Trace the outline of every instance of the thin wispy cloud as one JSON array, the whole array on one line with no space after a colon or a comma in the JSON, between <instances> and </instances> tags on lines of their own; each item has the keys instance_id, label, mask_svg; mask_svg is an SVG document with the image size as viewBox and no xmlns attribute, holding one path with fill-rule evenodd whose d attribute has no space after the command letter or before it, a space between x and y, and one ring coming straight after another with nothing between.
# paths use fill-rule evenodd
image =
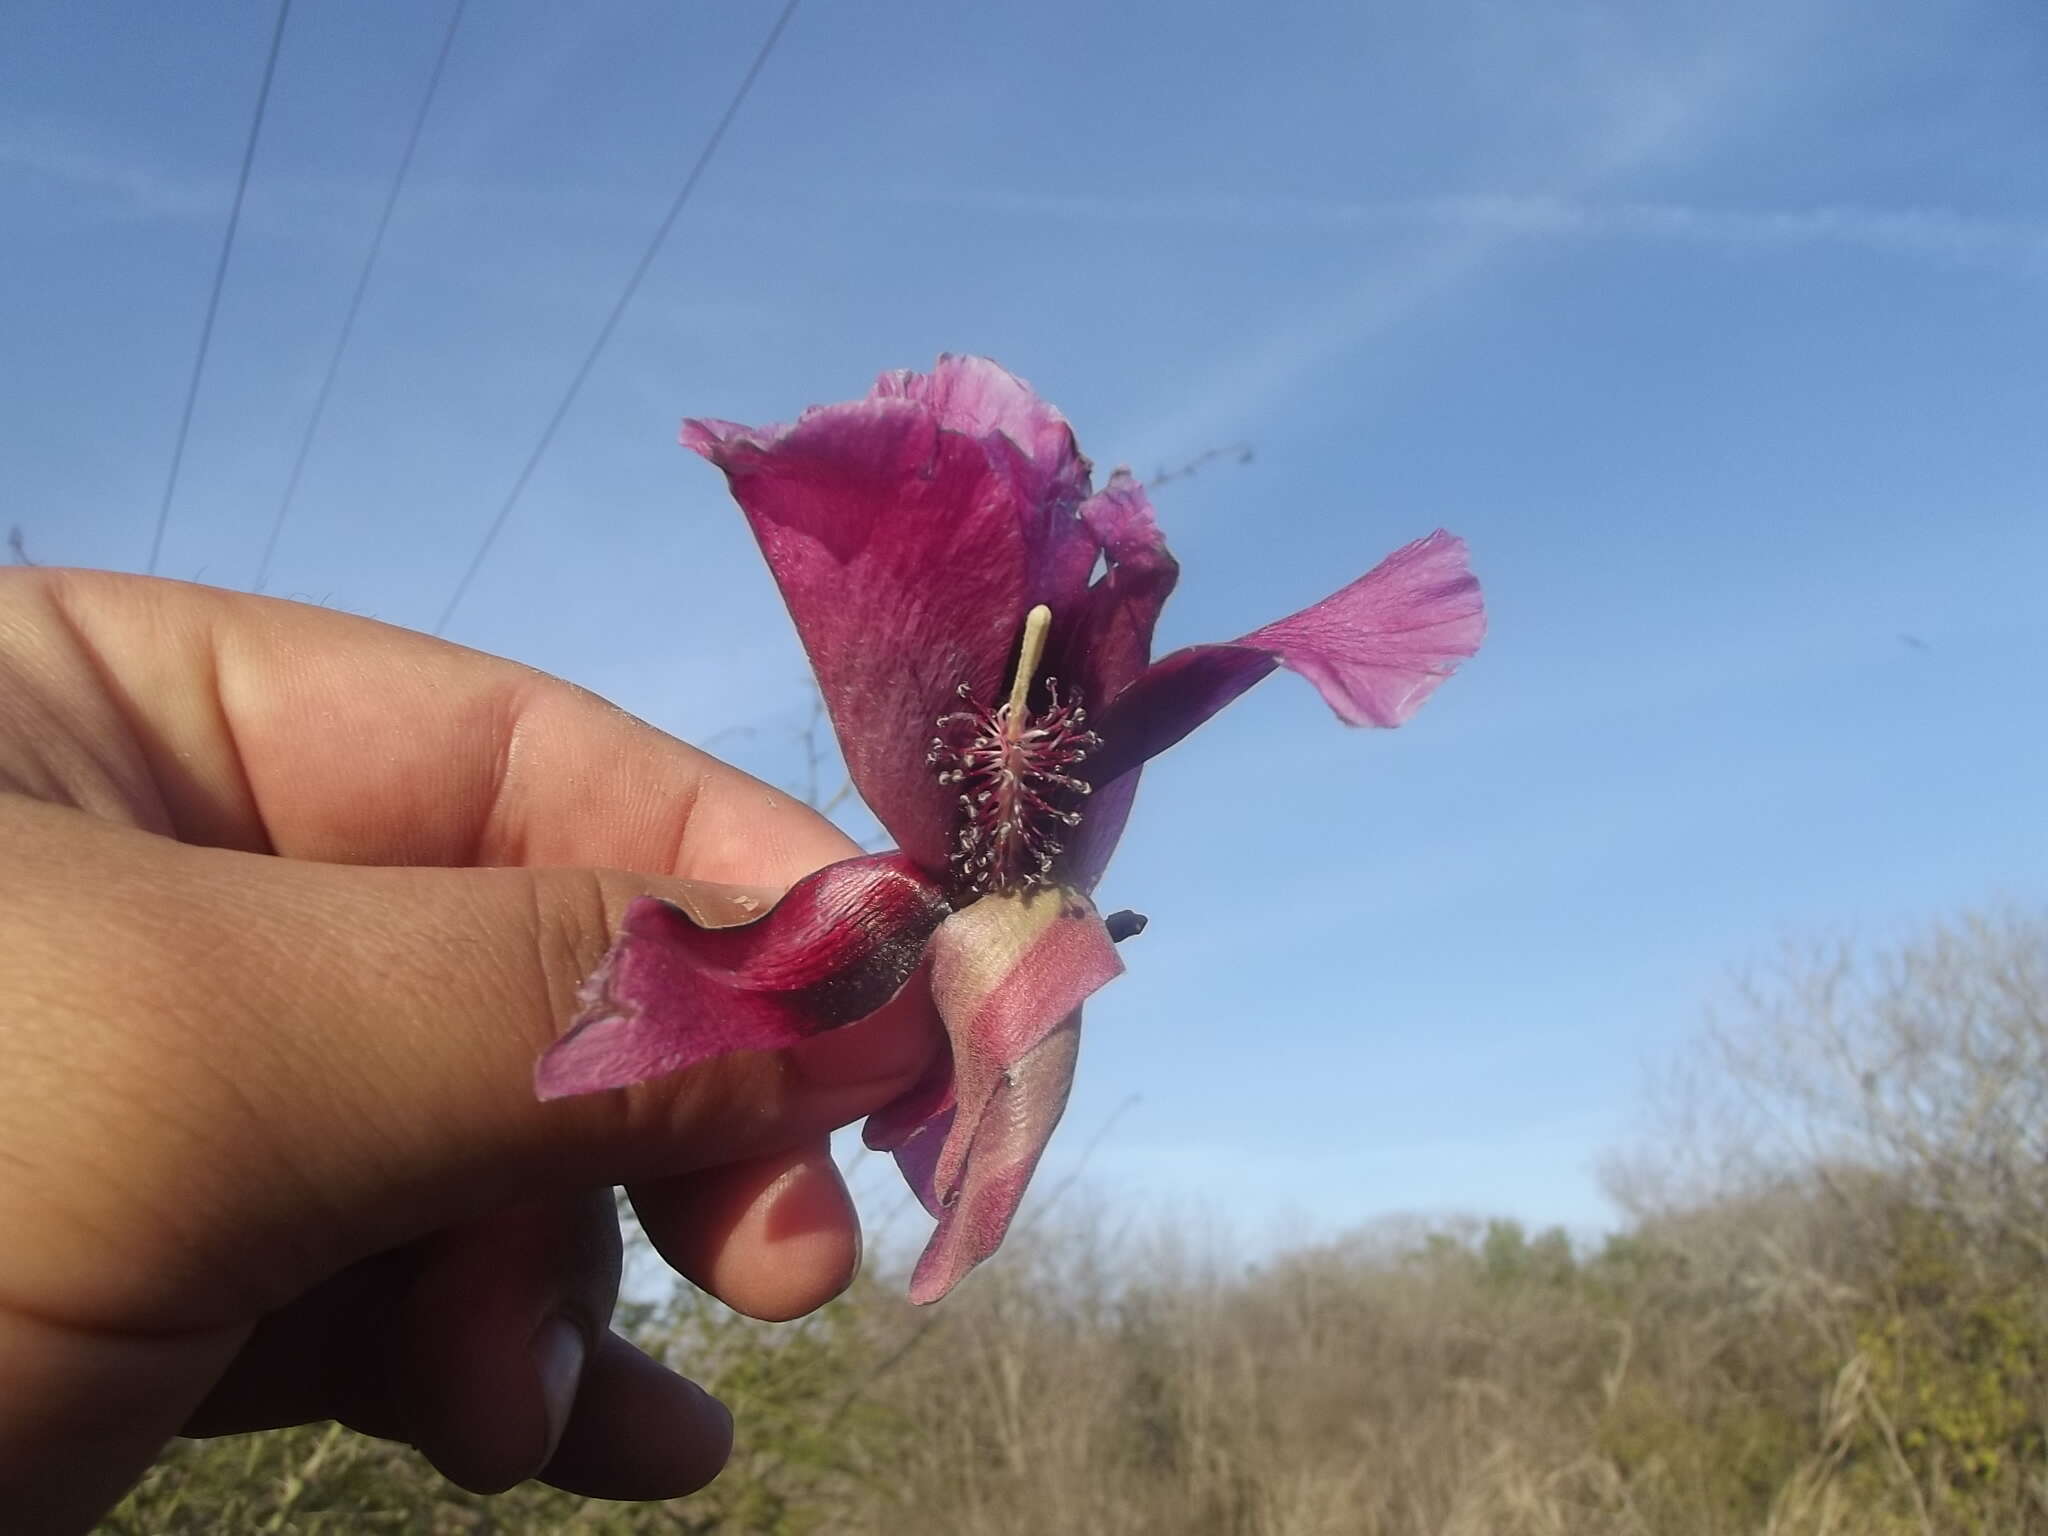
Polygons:
<instances>
[{"instance_id":1,"label":"thin wispy cloud","mask_svg":"<svg viewBox=\"0 0 2048 1536\"><path fill-rule=\"evenodd\" d=\"M46 121L0 122L0 189L9 181L60 196L65 216L89 223L156 223L216 228L233 193L234 167L224 161L204 168L182 163L157 147ZM640 187L582 180L566 173L520 179L442 168L413 175L400 216L410 238L423 242L488 225L515 229L540 223L551 229L613 229L637 235L647 221L647 201ZM396 147L380 143L362 151L358 169L313 173L259 155L246 227L252 234L319 247L367 234L368 214L387 190ZM786 228L791 215L781 207L730 202L704 205L696 221L725 229L757 230ZM483 272L475 277L521 293L541 279L534 272Z\"/></svg>"},{"instance_id":2,"label":"thin wispy cloud","mask_svg":"<svg viewBox=\"0 0 2048 1536\"><path fill-rule=\"evenodd\" d=\"M989 214L1088 223L1168 224L1266 230L1291 236L1305 231L1430 231L1507 239L1627 239L1744 247L1832 246L1989 267L2027 275L2048 275L2048 214L2038 218L1995 217L1930 206L1897 207L1839 204L1794 208L1761 208L1664 201L1612 201L1523 193L1481 193L1364 201L1203 194L1175 197L1107 197L994 189L901 187L892 194L903 201L940 203Z\"/></svg>"},{"instance_id":3,"label":"thin wispy cloud","mask_svg":"<svg viewBox=\"0 0 2048 1536\"><path fill-rule=\"evenodd\" d=\"M0 127L0 171L31 180L54 184L95 198L94 206L102 218L181 219L217 216L233 184L227 176L185 176L154 168L133 157L110 153L41 123Z\"/></svg>"},{"instance_id":4,"label":"thin wispy cloud","mask_svg":"<svg viewBox=\"0 0 2048 1536\"><path fill-rule=\"evenodd\" d=\"M1798 209L1746 209L1669 203L1569 204L1537 199L1495 199L1459 212L1468 217L1501 219L1530 234L1613 236L1749 246L1829 245L1992 267L2031 276L2048 275L2048 219L1991 218L1938 207L1885 208L1829 204Z\"/></svg>"}]
</instances>

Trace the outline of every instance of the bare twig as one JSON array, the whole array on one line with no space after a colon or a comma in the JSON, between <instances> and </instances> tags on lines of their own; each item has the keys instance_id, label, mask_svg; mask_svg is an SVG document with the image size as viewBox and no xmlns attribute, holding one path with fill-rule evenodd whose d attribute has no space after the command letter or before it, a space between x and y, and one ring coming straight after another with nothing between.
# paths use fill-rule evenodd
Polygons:
<instances>
[{"instance_id":1,"label":"bare twig","mask_svg":"<svg viewBox=\"0 0 2048 1536\"><path fill-rule=\"evenodd\" d=\"M1227 459L1239 465L1247 465L1254 461L1255 453L1250 443L1240 442L1228 445L1210 448L1176 468L1161 467L1146 483L1153 488L1179 480L1191 478L1213 463Z\"/></svg>"}]
</instances>

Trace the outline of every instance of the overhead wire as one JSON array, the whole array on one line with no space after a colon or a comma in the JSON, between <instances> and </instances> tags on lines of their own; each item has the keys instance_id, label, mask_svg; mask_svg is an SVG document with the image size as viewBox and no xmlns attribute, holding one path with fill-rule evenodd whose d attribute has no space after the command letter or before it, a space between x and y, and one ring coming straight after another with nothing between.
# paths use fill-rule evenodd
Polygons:
<instances>
[{"instance_id":1,"label":"overhead wire","mask_svg":"<svg viewBox=\"0 0 2048 1536\"><path fill-rule=\"evenodd\" d=\"M310 414L299 443L276 515L272 521L251 590L260 593L265 587L280 539L294 504L302 478L381 253L392 218L407 181L421 137L439 89L468 0L455 0L436 56L380 213Z\"/></svg>"},{"instance_id":2,"label":"overhead wire","mask_svg":"<svg viewBox=\"0 0 2048 1536\"><path fill-rule=\"evenodd\" d=\"M184 457L221 298L274 78L292 0L280 0L228 219L214 273L154 530L146 571L153 575L157 571Z\"/></svg>"},{"instance_id":3,"label":"overhead wire","mask_svg":"<svg viewBox=\"0 0 2048 1536\"><path fill-rule=\"evenodd\" d=\"M441 635L466 595L596 363L713 158L798 7L800 0L787 1L740 81L691 168L574 373L569 384L445 604L432 632Z\"/></svg>"}]
</instances>

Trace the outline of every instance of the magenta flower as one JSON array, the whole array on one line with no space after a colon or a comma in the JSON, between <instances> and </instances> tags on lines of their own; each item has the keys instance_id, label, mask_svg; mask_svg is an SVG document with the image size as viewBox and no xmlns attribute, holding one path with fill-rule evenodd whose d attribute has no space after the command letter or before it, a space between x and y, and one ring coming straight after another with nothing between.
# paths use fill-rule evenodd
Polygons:
<instances>
[{"instance_id":1,"label":"magenta flower","mask_svg":"<svg viewBox=\"0 0 2048 1536\"><path fill-rule=\"evenodd\" d=\"M759 919L710 930L665 901L635 902L571 1029L539 1062L536 1088L545 1099L641 1082L735 1050L775 1049L872 1014L923 969L952 1048L921 1085L868 1119L866 1144L890 1151L938 1226L913 1273L911 1300L936 1301L999 1245L1068 1098L1083 1000L1122 970L1113 934L1090 900L1130 813L1141 767L1280 665L1305 676L1347 724L1398 726L1481 641L1485 617L1461 540L1440 531L1406 546L1330 598L1235 640L1149 657L1154 623L1178 576L1141 487L1122 469L1098 492L1066 421L1024 384L986 359L943 357L930 374L885 373L865 400L809 410L795 425L753 429L718 421L688 421L682 441L723 469L778 582L813 667L854 784L898 847L811 874Z\"/></svg>"}]
</instances>

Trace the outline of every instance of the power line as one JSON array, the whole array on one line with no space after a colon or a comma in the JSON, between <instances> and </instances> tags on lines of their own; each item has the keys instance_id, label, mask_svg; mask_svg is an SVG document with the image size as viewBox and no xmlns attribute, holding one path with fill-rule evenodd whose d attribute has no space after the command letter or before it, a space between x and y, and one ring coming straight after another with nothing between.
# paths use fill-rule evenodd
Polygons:
<instances>
[{"instance_id":1,"label":"power line","mask_svg":"<svg viewBox=\"0 0 2048 1536\"><path fill-rule=\"evenodd\" d=\"M632 272L515 481L488 528L434 626L433 634L441 635L463 599L623 315L777 45L801 0L787 0Z\"/></svg>"},{"instance_id":2,"label":"power line","mask_svg":"<svg viewBox=\"0 0 2048 1536\"><path fill-rule=\"evenodd\" d=\"M266 584L272 561L299 487L301 478L383 247L392 216L406 182L468 1L456 0L384 203L302 438L264 548L252 591L261 592Z\"/></svg>"},{"instance_id":3,"label":"power line","mask_svg":"<svg viewBox=\"0 0 2048 1536\"><path fill-rule=\"evenodd\" d=\"M152 576L157 570L215 322L277 64L292 0L281 0L242 158L237 184L204 315L197 351L189 380L146 569Z\"/></svg>"}]
</instances>

